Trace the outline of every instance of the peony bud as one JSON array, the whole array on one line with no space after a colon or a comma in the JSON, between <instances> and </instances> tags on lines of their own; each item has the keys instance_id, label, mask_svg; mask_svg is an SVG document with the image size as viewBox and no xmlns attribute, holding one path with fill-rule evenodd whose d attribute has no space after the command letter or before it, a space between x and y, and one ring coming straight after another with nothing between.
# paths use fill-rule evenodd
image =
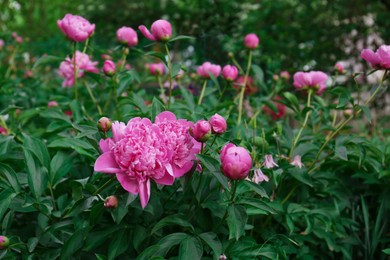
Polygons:
<instances>
[{"instance_id":1,"label":"peony bud","mask_svg":"<svg viewBox=\"0 0 390 260\"><path fill-rule=\"evenodd\" d=\"M67 14L66 14L64 18L61 20L57 20L57 24L60 30L70 39L76 42L83 42L93 34L95 29L95 25L90 23L89 21L82 17L77 15Z\"/></svg>"},{"instance_id":2,"label":"peony bud","mask_svg":"<svg viewBox=\"0 0 390 260\"><path fill-rule=\"evenodd\" d=\"M110 55L106 54L101 54L101 58L104 60L112 60L113 59Z\"/></svg>"},{"instance_id":3,"label":"peony bud","mask_svg":"<svg viewBox=\"0 0 390 260\"><path fill-rule=\"evenodd\" d=\"M160 41L165 42L171 39L172 35L172 27L170 23L168 21L164 20L157 20L152 24L151 28L151 32L143 25L139 26L139 28L143 35L150 40L155 41Z\"/></svg>"},{"instance_id":4,"label":"peony bud","mask_svg":"<svg viewBox=\"0 0 390 260\"><path fill-rule=\"evenodd\" d=\"M103 117L99 119L98 124L98 128L101 132L105 133L109 131L110 130L112 126L112 122L109 118L105 117Z\"/></svg>"},{"instance_id":5,"label":"peony bud","mask_svg":"<svg viewBox=\"0 0 390 260\"><path fill-rule=\"evenodd\" d=\"M254 50L252 49L256 49L259 44L259 39L257 35L252 33L247 35L246 35L244 39L244 44L246 48Z\"/></svg>"},{"instance_id":6,"label":"peony bud","mask_svg":"<svg viewBox=\"0 0 390 260\"><path fill-rule=\"evenodd\" d=\"M193 127L189 128L191 129L189 130L191 135L196 141L201 142L205 142L210 138L211 134L211 126L209 122L205 120L200 120L196 122Z\"/></svg>"},{"instance_id":7,"label":"peony bud","mask_svg":"<svg viewBox=\"0 0 390 260\"><path fill-rule=\"evenodd\" d=\"M162 63L154 63L152 64L147 64L147 68L148 67L151 74L155 76L160 76L164 74L165 70L164 64Z\"/></svg>"},{"instance_id":8,"label":"peony bud","mask_svg":"<svg viewBox=\"0 0 390 260\"><path fill-rule=\"evenodd\" d=\"M107 208L117 208L118 204L118 200L116 196L112 195L112 196L107 197L104 203L104 207Z\"/></svg>"},{"instance_id":9,"label":"peony bud","mask_svg":"<svg viewBox=\"0 0 390 260\"><path fill-rule=\"evenodd\" d=\"M273 78L274 81L278 81L279 79L279 75L275 74L274 74L272 78Z\"/></svg>"},{"instance_id":10,"label":"peony bud","mask_svg":"<svg viewBox=\"0 0 390 260\"><path fill-rule=\"evenodd\" d=\"M215 134L222 134L226 131L227 127L227 125L226 121L223 117L218 114L216 114L212 116L209 121L210 125L211 125L212 131Z\"/></svg>"},{"instance_id":11,"label":"peony bud","mask_svg":"<svg viewBox=\"0 0 390 260\"><path fill-rule=\"evenodd\" d=\"M289 72L287 71L281 71L280 73L280 77L287 81L289 81L290 77L291 77Z\"/></svg>"},{"instance_id":12,"label":"peony bud","mask_svg":"<svg viewBox=\"0 0 390 260\"><path fill-rule=\"evenodd\" d=\"M136 31L130 27L126 27L124 26L119 29L118 29L116 33L117 39L120 43L124 44L130 47L132 46L136 46L138 43L138 37Z\"/></svg>"},{"instance_id":13,"label":"peony bud","mask_svg":"<svg viewBox=\"0 0 390 260\"><path fill-rule=\"evenodd\" d=\"M0 250L7 249L7 247L8 247L10 243L9 239L5 236L0 236Z\"/></svg>"},{"instance_id":14,"label":"peony bud","mask_svg":"<svg viewBox=\"0 0 390 260\"><path fill-rule=\"evenodd\" d=\"M48 107L58 107L59 105L57 101L49 101L48 103Z\"/></svg>"},{"instance_id":15,"label":"peony bud","mask_svg":"<svg viewBox=\"0 0 390 260\"><path fill-rule=\"evenodd\" d=\"M116 68L115 63L111 60L105 60L104 63L103 67L103 71L106 76L113 76L115 74Z\"/></svg>"},{"instance_id":16,"label":"peony bud","mask_svg":"<svg viewBox=\"0 0 390 260\"><path fill-rule=\"evenodd\" d=\"M220 75L221 71L221 67L218 65L213 64L209 62L204 62L202 65L197 68L197 74L201 77L205 79L209 79L210 77L209 73L213 74L216 78L217 77Z\"/></svg>"},{"instance_id":17,"label":"peony bud","mask_svg":"<svg viewBox=\"0 0 390 260\"><path fill-rule=\"evenodd\" d=\"M238 74L238 70L235 66L231 65L227 65L223 67L222 74L223 78L224 78L229 81L233 81L237 78Z\"/></svg>"},{"instance_id":18,"label":"peony bud","mask_svg":"<svg viewBox=\"0 0 390 260\"><path fill-rule=\"evenodd\" d=\"M339 73L340 74L344 74L345 72L345 70L343 64L339 62L337 62L334 67L335 71Z\"/></svg>"},{"instance_id":19,"label":"peony bud","mask_svg":"<svg viewBox=\"0 0 390 260\"><path fill-rule=\"evenodd\" d=\"M224 175L229 178L233 180L243 179L247 177L252 165L252 161L251 157L246 149L242 147L238 147L231 143L229 143L223 147L220 156L221 166L221 170Z\"/></svg>"}]
</instances>

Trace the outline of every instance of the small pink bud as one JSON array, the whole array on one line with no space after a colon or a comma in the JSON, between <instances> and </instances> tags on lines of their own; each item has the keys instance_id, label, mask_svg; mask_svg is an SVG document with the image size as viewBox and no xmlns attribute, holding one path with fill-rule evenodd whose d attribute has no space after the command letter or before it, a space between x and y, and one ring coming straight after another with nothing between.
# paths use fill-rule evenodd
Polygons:
<instances>
[{"instance_id":1,"label":"small pink bud","mask_svg":"<svg viewBox=\"0 0 390 260\"><path fill-rule=\"evenodd\" d=\"M210 125L211 125L212 131L215 134L222 134L226 131L227 127L227 125L226 121L223 117L218 114L216 114L212 116L209 121Z\"/></svg>"},{"instance_id":2,"label":"small pink bud","mask_svg":"<svg viewBox=\"0 0 390 260\"><path fill-rule=\"evenodd\" d=\"M104 74L108 76L113 76L115 74L116 68L115 63L111 60L106 60L104 61L103 70Z\"/></svg>"},{"instance_id":3,"label":"small pink bud","mask_svg":"<svg viewBox=\"0 0 390 260\"><path fill-rule=\"evenodd\" d=\"M219 256L219 260L227 260L227 259L226 255L223 254Z\"/></svg>"},{"instance_id":4,"label":"small pink bud","mask_svg":"<svg viewBox=\"0 0 390 260\"><path fill-rule=\"evenodd\" d=\"M164 64L162 63L153 63L151 64L147 64L147 68L148 67L151 74L155 76L160 76L164 74L165 70Z\"/></svg>"},{"instance_id":5,"label":"small pink bud","mask_svg":"<svg viewBox=\"0 0 390 260\"><path fill-rule=\"evenodd\" d=\"M252 161L251 157L246 149L242 147L238 147L231 143L229 143L223 147L220 156L221 166L221 170L224 175L229 178L233 180L244 179L246 178L250 170L252 165Z\"/></svg>"},{"instance_id":6,"label":"small pink bud","mask_svg":"<svg viewBox=\"0 0 390 260\"><path fill-rule=\"evenodd\" d=\"M116 196L112 195L112 196L107 197L104 203L104 207L107 208L117 208L118 204L118 200Z\"/></svg>"},{"instance_id":7,"label":"small pink bud","mask_svg":"<svg viewBox=\"0 0 390 260\"><path fill-rule=\"evenodd\" d=\"M57 24L60 30L70 39L76 42L83 42L93 34L95 29L95 25L90 23L89 21L82 17L77 15L67 14L66 14L64 18L61 20L57 20Z\"/></svg>"},{"instance_id":8,"label":"small pink bud","mask_svg":"<svg viewBox=\"0 0 390 260\"><path fill-rule=\"evenodd\" d=\"M10 243L9 239L5 236L0 236L0 250L7 249L7 247L8 247Z\"/></svg>"},{"instance_id":9,"label":"small pink bud","mask_svg":"<svg viewBox=\"0 0 390 260\"><path fill-rule=\"evenodd\" d=\"M273 76L273 80L276 81L280 80L279 79L279 75L275 74Z\"/></svg>"},{"instance_id":10,"label":"small pink bud","mask_svg":"<svg viewBox=\"0 0 390 260\"><path fill-rule=\"evenodd\" d=\"M339 62L337 62L334 67L335 71L339 73L340 74L344 74L345 72L345 70L343 64Z\"/></svg>"},{"instance_id":11,"label":"small pink bud","mask_svg":"<svg viewBox=\"0 0 390 260\"><path fill-rule=\"evenodd\" d=\"M117 39L120 43L124 44L130 47L132 46L136 46L138 43L138 37L136 31L130 27L129 27L124 26L119 29L118 29L116 33Z\"/></svg>"},{"instance_id":12,"label":"small pink bud","mask_svg":"<svg viewBox=\"0 0 390 260\"><path fill-rule=\"evenodd\" d=\"M7 129L0 126L0 134L3 135L8 135L8 130Z\"/></svg>"},{"instance_id":13,"label":"small pink bud","mask_svg":"<svg viewBox=\"0 0 390 260\"><path fill-rule=\"evenodd\" d=\"M222 74L223 78L224 78L229 81L233 81L237 78L238 74L238 70L235 66L231 65L227 65L223 67Z\"/></svg>"},{"instance_id":14,"label":"small pink bud","mask_svg":"<svg viewBox=\"0 0 390 260\"><path fill-rule=\"evenodd\" d=\"M109 118L105 117L103 117L99 119L98 124L98 128L101 132L105 133L109 131L110 130L112 126L112 122Z\"/></svg>"},{"instance_id":15,"label":"small pink bud","mask_svg":"<svg viewBox=\"0 0 390 260\"><path fill-rule=\"evenodd\" d=\"M269 155L265 155L265 159L264 160L263 165L266 169L270 169L275 167L279 167L274 161L272 155L268 154Z\"/></svg>"},{"instance_id":16,"label":"small pink bud","mask_svg":"<svg viewBox=\"0 0 390 260\"><path fill-rule=\"evenodd\" d=\"M196 141L201 142L205 142L210 138L211 134L211 126L209 122L205 120L200 120L196 122L193 127L190 128L190 133L191 135Z\"/></svg>"},{"instance_id":17,"label":"small pink bud","mask_svg":"<svg viewBox=\"0 0 390 260\"><path fill-rule=\"evenodd\" d=\"M49 101L48 103L48 107L58 107L59 105L57 101Z\"/></svg>"},{"instance_id":18,"label":"small pink bud","mask_svg":"<svg viewBox=\"0 0 390 260\"><path fill-rule=\"evenodd\" d=\"M289 72L287 71L281 71L280 73L280 77L285 80L288 81L290 80L290 76L291 77Z\"/></svg>"},{"instance_id":19,"label":"small pink bud","mask_svg":"<svg viewBox=\"0 0 390 260\"><path fill-rule=\"evenodd\" d=\"M143 35L150 40L155 41L160 41L165 42L171 39L172 35L172 27L170 23L168 21L164 20L157 20L152 24L151 28L151 32L143 25L139 26L139 28Z\"/></svg>"},{"instance_id":20,"label":"small pink bud","mask_svg":"<svg viewBox=\"0 0 390 260\"><path fill-rule=\"evenodd\" d=\"M112 60L113 59L110 55L106 54L102 54L101 57L103 60Z\"/></svg>"},{"instance_id":21,"label":"small pink bud","mask_svg":"<svg viewBox=\"0 0 390 260\"><path fill-rule=\"evenodd\" d=\"M252 50L258 47L259 43L260 40L256 34L251 33L251 34L246 35L244 39L244 43L245 47Z\"/></svg>"},{"instance_id":22,"label":"small pink bud","mask_svg":"<svg viewBox=\"0 0 390 260\"><path fill-rule=\"evenodd\" d=\"M25 72L25 76L24 74L25 78L32 78L33 76L33 72L30 70L26 70Z\"/></svg>"}]
</instances>

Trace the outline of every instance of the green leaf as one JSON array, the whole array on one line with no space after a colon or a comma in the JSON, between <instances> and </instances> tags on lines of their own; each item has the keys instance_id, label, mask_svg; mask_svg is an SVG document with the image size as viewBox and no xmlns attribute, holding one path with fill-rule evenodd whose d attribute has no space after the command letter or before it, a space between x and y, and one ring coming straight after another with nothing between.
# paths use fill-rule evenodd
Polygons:
<instances>
[{"instance_id":1,"label":"green leaf","mask_svg":"<svg viewBox=\"0 0 390 260\"><path fill-rule=\"evenodd\" d=\"M75 123L76 121L76 123L80 122L83 118L81 104L76 100L74 100L69 103L72 113L72 117Z\"/></svg>"},{"instance_id":2,"label":"green leaf","mask_svg":"<svg viewBox=\"0 0 390 260\"><path fill-rule=\"evenodd\" d=\"M9 208L9 206L12 200L17 194L15 193L10 189L5 189L7 190L3 190L0 194L0 220L2 220L4 215Z\"/></svg>"},{"instance_id":3,"label":"green leaf","mask_svg":"<svg viewBox=\"0 0 390 260\"><path fill-rule=\"evenodd\" d=\"M347 148L344 146L336 146L336 150L335 155L341 159L347 161L348 161L348 159Z\"/></svg>"},{"instance_id":4,"label":"green leaf","mask_svg":"<svg viewBox=\"0 0 390 260\"><path fill-rule=\"evenodd\" d=\"M182 35L177 35L179 36L176 36L169 40L168 42L173 42L179 40L195 40L196 38L194 37Z\"/></svg>"},{"instance_id":5,"label":"green leaf","mask_svg":"<svg viewBox=\"0 0 390 260\"><path fill-rule=\"evenodd\" d=\"M95 147L90 144L90 143L80 139L70 138L60 138L55 140L48 145L49 148L65 148L75 150L79 153L93 158L96 159L94 155L97 153Z\"/></svg>"},{"instance_id":6,"label":"green leaf","mask_svg":"<svg viewBox=\"0 0 390 260\"><path fill-rule=\"evenodd\" d=\"M108 253L108 258L110 259L114 259L118 256L125 252L128 248L130 243L129 242L130 237L127 234L126 230L121 230L120 232L116 233L114 237L113 237L109 246Z\"/></svg>"},{"instance_id":7,"label":"green leaf","mask_svg":"<svg viewBox=\"0 0 390 260\"><path fill-rule=\"evenodd\" d=\"M252 65L252 69L258 82L261 84L265 83L264 82L264 73L262 69L257 65Z\"/></svg>"},{"instance_id":8,"label":"green leaf","mask_svg":"<svg viewBox=\"0 0 390 260\"><path fill-rule=\"evenodd\" d=\"M195 237L188 237L181 242L179 250L179 259L186 260L194 260L201 259L201 258L203 254L203 248L201 242Z\"/></svg>"},{"instance_id":9,"label":"green leaf","mask_svg":"<svg viewBox=\"0 0 390 260\"><path fill-rule=\"evenodd\" d=\"M371 123L371 118L372 120L371 113L370 109L366 106L361 105L360 107L362 110L365 116L369 123Z\"/></svg>"},{"instance_id":10,"label":"green leaf","mask_svg":"<svg viewBox=\"0 0 390 260\"><path fill-rule=\"evenodd\" d=\"M212 232L207 232L209 233L204 233L199 235L199 236L213 251L215 256L218 256L222 254L222 245L218 238L216 234Z\"/></svg>"},{"instance_id":11,"label":"green leaf","mask_svg":"<svg viewBox=\"0 0 390 260\"><path fill-rule=\"evenodd\" d=\"M146 114L147 112L147 107L143 98L135 93L131 93L133 94L128 98L129 103L135 106L140 109L143 114Z\"/></svg>"},{"instance_id":12,"label":"green leaf","mask_svg":"<svg viewBox=\"0 0 390 260\"><path fill-rule=\"evenodd\" d=\"M382 252L388 255L390 255L390 248L389 248L382 250Z\"/></svg>"},{"instance_id":13,"label":"green leaf","mask_svg":"<svg viewBox=\"0 0 390 260\"><path fill-rule=\"evenodd\" d=\"M195 108L194 97L190 92L189 90L182 86L180 86L180 90L184 100L188 107L190 111L195 111Z\"/></svg>"},{"instance_id":14,"label":"green leaf","mask_svg":"<svg viewBox=\"0 0 390 260\"><path fill-rule=\"evenodd\" d=\"M245 180L240 183L242 183L246 186L250 188L250 189L258 194L262 197L269 198L269 197L263 187L262 187L258 184L254 183L250 181Z\"/></svg>"},{"instance_id":15,"label":"green leaf","mask_svg":"<svg viewBox=\"0 0 390 260\"><path fill-rule=\"evenodd\" d=\"M228 190L229 189L228 182L227 178L222 174L219 168L216 168L220 165L219 161L210 156L207 155L197 154L197 158L201 161L202 165L205 166L208 171L217 178L217 179L224 188Z\"/></svg>"},{"instance_id":16,"label":"green leaf","mask_svg":"<svg viewBox=\"0 0 390 260\"><path fill-rule=\"evenodd\" d=\"M156 116L162 112L165 111L165 108L163 104L155 97L153 97L151 108L151 116L152 120L155 120Z\"/></svg>"},{"instance_id":17,"label":"green leaf","mask_svg":"<svg viewBox=\"0 0 390 260\"><path fill-rule=\"evenodd\" d=\"M6 181L6 185L12 187L13 189L16 193L20 192L21 188L15 171L12 168L5 164L0 163L0 176L4 176L8 182L8 184Z\"/></svg>"},{"instance_id":18,"label":"green leaf","mask_svg":"<svg viewBox=\"0 0 390 260\"><path fill-rule=\"evenodd\" d=\"M41 57L33 64L32 70L35 70L38 66L49 63L63 61L63 59L59 57L55 56L46 55Z\"/></svg>"},{"instance_id":19,"label":"green leaf","mask_svg":"<svg viewBox=\"0 0 390 260\"><path fill-rule=\"evenodd\" d=\"M48 179L48 169L40 165L39 161L33 153L28 149L23 149L26 162L27 179L28 181L29 186L36 199L37 199L43 194L47 187Z\"/></svg>"},{"instance_id":20,"label":"green leaf","mask_svg":"<svg viewBox=\"0 0 390 260\"><path fill-rule=\"evenodd\" d=\"M245 207L244 207L240 205L234 205L234 204L229 206L228 210L228 214L227 221L229 229L229 239L235 238L237 240L242 236L245 234L245 225L247 221L247 216Z\"/></svg>"},{"instance_id":21,"label":"green leaf","mask_svg":"<svg viewBox=\"0 0 390 260\"><path fill-rule=\"evenodd\" d=\"M159 59L166 65L167 65L167 60L166 62L165 54L164 54L160 52L152 51L150 51L144 54L146 55L155 57Z\"/></svg>"},{"instance_id":22,"label":"green leaf","mask_svg":"<svg viewBox=\"0 0 390 260\"><path fill-rule=\"evenodd\" d=\"M178 214L174 215L171 215L166 217L161 220L156 224L154 226L151 232L151 234L155 233L155 232L164 227L170 225L176 225L180 226L184 228L188 228L192 230L194 233L194 228L186 219L188 218L183 214Z\"/></svg>"},{"instance_id":23,"label":"green leaf","mask_svg":"<svg viewBox=\"0 0 390 260\"><path fill-rule=\"evenodd\" d=\"M298 112L300 111L299 102L296 96L293 94L289 92L285 92L284 91L283 96L287 101L288 99L289 105L287 102L286 105L287 105L291 108L296 112Z\"/></svg>"},{"instance_id":24,"label":"green leaf","mask_svg":"<svg viewBox=\"0 0 390 260\"><path fill-rule=\"evenodd\" d=\"M73 165L71 156L66 153L62 151L58 151L52 159L50 163L50 166L49 181L53 187L54 186L61 180L61 178L64 176L71 170Z\"/></svg>"},{"instance_id":25,"label":"green leaf","mask_svg":"<svg viewBox=\"0 0 390 260\"><path fill-rule=\"evenodd\" d=\"M27 149L31 151L39 160L41 165L45 166L47 169L49 168L50 156L46 146L45 143L41 140L37 138L31 137L25 134L23 134L24 138L24 144L23 142L24 149Z\"/></svg>"},{"instance_id":26,"label":"green leaf","mask_svg":"<svg viewBox=\"0 0 390 260\"><path fill-rule=\"evenodd\" d=\"M60 259L62 259L66 260L71 259L80 248L82 248L87 232L88 227L84 227L75 231L75 232L65 243L61 250Z\"/></svg>"}]
</instances>

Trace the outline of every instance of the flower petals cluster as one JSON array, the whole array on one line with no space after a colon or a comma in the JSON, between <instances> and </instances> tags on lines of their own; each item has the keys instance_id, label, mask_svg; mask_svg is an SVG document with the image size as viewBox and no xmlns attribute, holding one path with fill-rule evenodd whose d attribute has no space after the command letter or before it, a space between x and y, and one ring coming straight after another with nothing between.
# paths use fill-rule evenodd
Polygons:
<instances>
[{"instance_id":1,"label":"flower petals cluster","mask_svg":"<svg viewBox=\"0 0 390 260\"><path fill-rule=\"evenodd\" d=\"M207 79L211 78L210 77L209 73L210 73L216 77L217 77L220 75L221 71L221 66L208 62L204 62L202 65L197 68L197 74L201 77Z\"/></svg>"},{"instance_id":2,"label":"flower petals cluster","mask_svg":"<svg viewBox=\"0 0 390 260\"><path fill-rule=\"evenodd\" d=\"M82 17L77 15L67 14L66 14L62 20L57 20L57 24L60 30L70 39L76 42L83 42L93 34L95 29L95 24L91 24L89 21Z\"/></svg>"},{"instance_id":3,"label":"flower petals cluster","mask_svg":"<svg viewBox=\"0 0 390 260\"><path fill-rule=\"evenodd\" d=\"M177 119L173 113L166 111L159 114L156 118L155 123L145 118L133 118L126 124L122 122L114 122L112 125L112 131L113 137L100 141L100 147L103 152L96 161L94 167L94 171L112 174L116 174L117 179L124 189L133 194L139 194L142 207L145 208L148 203L150 196L150 181L152 180L161 185L172 185L175 179L182 176L191 169L196 158L195 154L199 153L200 149L200 144L193 139L189 134L189 129L192 125L192 123L183 119Z\"/></svg>"},{"instance_id":4,"label":"flower petals cluster","mask_svg":"<svg viewBox=\"0 0 390 260\"><path fill-rule=\"evenodd\" d=\"M160 19L160 20L155 21L151 26L151 31L150 31L143 25L142 25L138 27L143 35L148 39L154 41L160 41L165 42L171 39L172 35L172 27L170 23L168 21Z\"/></svg>"},{"instance_id":5,"label":"flower petals cluster","mask_svg":"<svg viewBox=\"0 0 390 260\"><path fill-rule=\"evenodd\" d=\"M98 62L91 61L88 55L79 51L76 51L76 61L77 77L79 78L83 76L85 71L93 73L98 73L99 71L97 67ZM59 72L58 70L59 75L65 79L62 84L63 87L72 87L74 84L74 61L75 57L72 57L72 59L66 58L66 60L60 63Z\"/></svg>"},{"instance_id":6,"label":"flower petals cluster","mask_svg":"<svg viewBox=\"0 0 390 260\"><path fill-rule=\"evenodd\" d=\"M374 69L390 69L390 45L381 45L375 52L369 49L363 49L361 53L361 57L368 62L369 62Z\"/></svg>"},{"instance_id":7,"label":"flower petals cluster","mask_svg":"<svg viewBox=\"0 0 390 260\"><path fill-rule=\"evenodd\" d=\"M119 28L116 33L117 39L119 42L130 47L132 46L136 46L138 43L138 37L136 32L133 28L124 26L120 28Z\"/></svg>"},{"instance_id":8,"label":"flower petals cluster","mask_svg":"<svg viewBox=\"0 0 390 260\"><path fill-rule=\"evenodd\" d=\"M328 77L324 72L320 71L311 71L309 72L297 72L293 75L294 80L293 84L296 89L301 90L313 89L318 92L316 94L320 95L324 92L326 88L326 84Z\"/></svg>"}]
</instances>

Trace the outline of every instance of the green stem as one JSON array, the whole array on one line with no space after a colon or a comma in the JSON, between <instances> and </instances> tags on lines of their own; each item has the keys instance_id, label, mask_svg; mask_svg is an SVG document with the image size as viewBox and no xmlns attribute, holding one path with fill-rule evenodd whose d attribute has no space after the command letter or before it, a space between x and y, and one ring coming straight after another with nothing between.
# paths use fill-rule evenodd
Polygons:
<instances>
[{"instance_id":1,"label":"green stem","mask_svg":"<svg viewBox=\"0 0 390 260\"><path fill-rule=\"evenodd\" d=\"M167 62L169 73L169 90L168 105L168 109L169 111L171 101L172 91L173 86L172 85L172 64L169 49L167 43L164 44L167 55Z\"/></svg>"},{"instance_id":2,"label":"green stem","mask_svg":"<svg viewBox=\"0 0 390 260\"><path fill-rule=\"evenodd\" d=\"M247 67L246 73L244 79L243 85L241 88L239 99L239 103L238 112L239 112L238 116L237 125L240 125L242 116L243 104L244 95L246 87L247 81L249 74L251 66L252 60L252 50L249 50L249 55Z\"/></svg>"},{"instance_id":3,"label":"green stem","mask_svg":"<svg viewBox=\"0 0 390 260\"><path fill-rule=\"evenodd\" d=\"M112 177L98 189L92 194L95 196L100 192L103 190L113 182L116 178L114 175L113 177Z\"/></svg>"},{"instance_id":4,"label":"green stem","mask_svg":"<svg viewBox=\"0 0 390 260\"><path fill-rule=\"evenodd\" d=\"M203 85L200 96L198 101L198 105L200 105L202 102L204 95L207 83L207 81L205 78Z\"/></svg>"},{"instance_id":5,"label":"green stem","mask_svg":"<svg viewBox=\"0 0 390 260\"><path fill-rule=\"evenodd\" d=\"M360 107L356 112L354 112L346 119L338 124L336 129L327 136L324 143L320 148L318 152L312 165L312 167L314 167L316 162L317 162L321 153L330 141L340 132L342 128L348 124L352 119L360 114L362 110ZM379 85L374 92L364 104L366 106L370 104L374 99L377 94L382 87L386 77L388 70L385 70Z\"/></svg>"},{"instance_id":6,"label":"green stem","mask_svg":"<svg viewBox=\"0 0 390 260\"><path fill-rule=\"evenodd\" d=\"M85 54L88 46L90 37L88 37L86 41L83 49L83 53Z\"/></svg>"},{"instance_id":7,"label":"green stem","mask_svg":"<svg viewBox=\"0 0 390 260\"><path fill-rule=\"evenodd\" d=\"M100 106L96 100L96 98L95 98L91 89L87 81L83 81L85 82L85 85L90 96L94 104L96 105L99 115L102 115L103 114L102 110Z\"/></svg>"},{"instance_id":8,"label":"green stem","mask_svg":"<svg viewBox=\"0 0 390 260\"><path fill-rule=\"evenodd\" d=\"M129 48L125 47L123 47L123 50L121 58L121 65L119 71L120 72L124 69L126 62L127 55L129 54Z\"/></svg>"},{"instance_id":9,"label":"green stem","mask_svg":"<svg viewBox=\"0 0 390 260\"><path fill-rule=\"evenodd\" d=\"M160 75L157 75L156 77L160 88L161 96L162 99L165 104L167 103L167 100L165 94L164 87L162 83Z\"/></svg>"},{"instance_id":10,"label":"green stem","mask_svg":"<svg viewBox=\"0 0 390 260\"><path fill-rule=\"evenodd\" d=\"M293 194L297 188L299 186L294 186L294 187L289 193L283 200L281 203L282 206Z\"/></svg>"},{"instance_id":11,"label":"green stem","mask_svg":"<svg viewBox=\"0 0 390 260\"><path fill-rule=\"evenodd\" d=\"M238 69L240 73L244 73L244 72L242 68L235 58L236 57L232 57L232 60L234 64Z\"/></svg>"},{"instance_id":12,"label":"green stem","mask_svg":"<svg viewBox=\"0 0 390 260\"><path fill-rule=\"evenodd\" d=\"M290 155L289 153L290 158L292 157L294 150L300 138L303 131L307 124L309 117L311 113L311 111L307 111L309 112L306 112L305 118L303 123L299 131L297 136L294 138L293 145L290 151ZM311 105L311 97L313 93L313 89L309 89L308 91L308 95L307 106L309 109Z\"/></svg>"},{"instance_id":13,"label":"green stem","mask_svg":"<svg viewBox=\"0 0 390 260\"><path fill-rule=\"evenodd\" d=\"M74 79L75 99L76 100L78 99L77 82L77 75L76 58L77 42L74 42L73 55L74 62L73 60L74 72Z\"/></svg>"}]
</instances>

